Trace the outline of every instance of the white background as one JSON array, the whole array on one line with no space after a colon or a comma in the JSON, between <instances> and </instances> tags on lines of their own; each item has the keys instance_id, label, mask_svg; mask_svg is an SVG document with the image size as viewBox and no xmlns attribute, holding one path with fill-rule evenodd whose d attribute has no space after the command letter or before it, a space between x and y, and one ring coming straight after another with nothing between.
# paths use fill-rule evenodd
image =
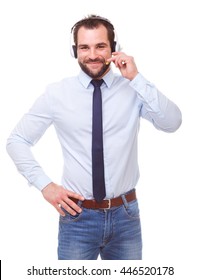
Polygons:
<instances>
[{"instance_id":1,"label":"white background","mask_svg":"<svg viewBox=\"0 0 199 280\"><path fill-rule=\"evenodd\" d=\"M179 268L178 273L189 276L194 270L194 261L198 256L199 244L198 240L199 232L198 227L199 200L198 191L199 185L198 172L199 144L197 104L199 91L198 79L199 49L198 30L199 22L197 1L191 0L138 0L108 1L78 0L74 1L62 0L6 0L0 2L0 90L1 94L0 111L0 223L0 257L8 268L11 263L19 268L25 263L31 265L35 262L49 264L56 261L58 221L58 215L54 208L44 200L40 192L33 187L29 187L26 181L18 172L5 150L6 140L16 123L29 108L37 97L42 94L47 84L78 73L79 67L76 60L70 56L70 30L74 23L88 14L94 13L109 18L114 25L121 45L126 53L133 56L141 73L179 106L183 115L183 123L179 130L173 134L168 134L158 131L146 121L142 119L139 140L139 161L141 176L137 189L140 207L143 235L143 263L164 266L173 265ZM50 128L33 150L37 158L49 176L59 184L62 168L62 158L59 145L53 129ZM6 274L14 273L11 268Z\"/></svg>"}]
</instances>

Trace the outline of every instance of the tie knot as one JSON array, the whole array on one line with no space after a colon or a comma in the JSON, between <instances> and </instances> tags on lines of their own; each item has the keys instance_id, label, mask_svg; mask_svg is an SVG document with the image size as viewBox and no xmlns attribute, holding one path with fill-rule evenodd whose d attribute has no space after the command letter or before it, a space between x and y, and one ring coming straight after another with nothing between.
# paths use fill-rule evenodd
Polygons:
<instances>
[{"instance_id":1,"label":"tie knot","mask_svg":"<svg viewBox=\"0 0 199 280\"><path fill-rule=\"evenodd\" d=\"M95 79L96 80L92 80L91 83L95 88L98 87L100 87L102 85L103 81L103 79L99 80Z\"/></svg>"}]
</instances>

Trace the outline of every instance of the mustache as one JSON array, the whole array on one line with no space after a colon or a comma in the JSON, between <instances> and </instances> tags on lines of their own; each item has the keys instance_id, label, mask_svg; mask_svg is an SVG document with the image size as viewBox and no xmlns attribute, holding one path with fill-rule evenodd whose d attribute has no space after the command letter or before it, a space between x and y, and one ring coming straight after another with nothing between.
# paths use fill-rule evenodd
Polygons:
<instances>
[{"instance_id":1,"label":"mustache","mask_svg":"<svg viewBox=\"0 0 199 280\"><path fill-rule=\"evenodd\" d=\"M89 59L84 62L89 63L93 63L98 62L105 63L105 61L106 60L97 58L95 59Z\"/></svg>"}]
</instances>

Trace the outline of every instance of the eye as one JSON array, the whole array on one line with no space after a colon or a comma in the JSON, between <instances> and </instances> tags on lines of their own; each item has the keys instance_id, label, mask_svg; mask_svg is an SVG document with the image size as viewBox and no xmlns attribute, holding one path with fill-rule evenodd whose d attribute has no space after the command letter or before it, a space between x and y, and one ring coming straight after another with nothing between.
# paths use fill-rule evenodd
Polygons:
<instances>
[{"instance_id":1,"label":"eye","mask_svg":"<svg viewBox=\"0 0 199 280\"><path fill-rule=\"evenodd\" d=\"M99 49L104 49L106 46L104 44L100 44L96 47Z\"/></svg>"},{"instance_id":2,"label":"eye","mask_svg":"<svg viewBox=\"0 0 199 280\"><path fill-rule=\"evenodd\" d=\"M79 49L82 50L87 50L88 48L88 46L84 45L79 46Z\"/></svg>"}]
</instances>

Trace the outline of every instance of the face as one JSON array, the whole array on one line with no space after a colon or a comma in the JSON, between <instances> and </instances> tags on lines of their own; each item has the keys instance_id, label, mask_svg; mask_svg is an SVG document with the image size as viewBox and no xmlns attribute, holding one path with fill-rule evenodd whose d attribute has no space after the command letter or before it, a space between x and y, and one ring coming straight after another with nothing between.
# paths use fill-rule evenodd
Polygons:
<instances>
[{"instance_id":1,"label":"face","mask_svg":"<svg viewBox=\"0 0 199 280\"><path fill-rule=\"evenodd\" d=\"M93 79L98 79L103 77L110 69L110 65L106 65L106 60L111 57L111 50L110 43L108 39L107 30L102 24L98 28L92 29L86 29L85 27L81 27L78 32L77 45L77 52L78 62L82 70Z\"/></svg>"}]
</instances>

